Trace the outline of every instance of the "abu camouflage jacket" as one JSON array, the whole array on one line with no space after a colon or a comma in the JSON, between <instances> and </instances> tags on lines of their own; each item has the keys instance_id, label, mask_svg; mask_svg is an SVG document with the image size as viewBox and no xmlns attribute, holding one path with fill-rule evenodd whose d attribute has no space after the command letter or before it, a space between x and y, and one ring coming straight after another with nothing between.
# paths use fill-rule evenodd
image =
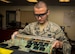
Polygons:
<instances>
[{"instance_id":1,"label":"abu camouflage jacket","mask_svg":"<svg viewBox=\"0 0 75 54\"><path fill-rule=\"evenodd\" d=\"M22 33L36 36L43 36L51 38L55 38L55 39L63 42L63 49L62 47L63 51L63 54L71 54L71 47L68 40L63 31L60 27L59 25L58 27L58 25L54 23L49 21L47 26L44 28L42 32L40 32L40 29L38 25L38 22L34 22L27 25L23 30L19 30L20 33Z\"/></svg>"}]
</instances>

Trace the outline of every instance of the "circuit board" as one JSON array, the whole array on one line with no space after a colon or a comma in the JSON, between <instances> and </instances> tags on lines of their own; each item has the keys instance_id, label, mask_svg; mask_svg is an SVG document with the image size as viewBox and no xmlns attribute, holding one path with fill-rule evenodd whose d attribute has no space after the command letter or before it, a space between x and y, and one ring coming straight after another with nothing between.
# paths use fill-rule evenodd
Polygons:
<instances>
[{"instance_id":1,"label":"circuit board","mask_svg":"<svg viewBox=\"0 0 75 54\"><path fill-rule=\"evenodd\" d=\"M55 42L55 39L51 38L38 36L27 35L21 34L20 34L16 35L16 36L13 40L11 39L1 43L0 46L5 48L14 49L16 49L22 51L28 52L32 51L37 52L48 54L51 54L52 52L52 45L54 40ZM1 46L1 45L2 45L3 46Z\"/></svg>"}]
</instances>

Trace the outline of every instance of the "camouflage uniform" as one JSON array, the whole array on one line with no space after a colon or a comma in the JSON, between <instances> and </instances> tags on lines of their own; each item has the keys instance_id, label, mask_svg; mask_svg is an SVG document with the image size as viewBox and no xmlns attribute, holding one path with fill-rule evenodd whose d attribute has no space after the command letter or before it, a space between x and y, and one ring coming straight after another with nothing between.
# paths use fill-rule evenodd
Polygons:
<instances>
[{"instance_id":1,"label":"camouflage uniform","mask_svg":"<svg viewBox=\"0 0 75 54\"><path fill-rule=\"evenodd\" d=\"M23 33L31 35L34 35L37 36L35 35L40 36L46 36L50 38L51 38L51 37L61 41L63 42L63 54L71 54L71 47L68 41L66 40L68 40L65 35L62 29L56 24L52 22L48 21L48 23L47 27L44 28L42 32L40 32L40 29L38 25L38 22L31 23L24 28L23 30L19 30L20 33Z\"/></svg>"}]
</instances>

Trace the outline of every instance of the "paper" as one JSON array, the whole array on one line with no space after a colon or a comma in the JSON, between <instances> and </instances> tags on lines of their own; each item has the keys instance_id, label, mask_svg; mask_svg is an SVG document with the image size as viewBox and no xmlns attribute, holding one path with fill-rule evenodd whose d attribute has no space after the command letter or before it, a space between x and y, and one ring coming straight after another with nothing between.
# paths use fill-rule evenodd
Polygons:
<instances>
[{"instance_id":1,"label":"paper","mask_svg":"<svg viewBox=\"0 0 75 54\"><path fill-rule=\"evenodd\" d=\"M0 54L10 54L14 51L12 50L6 49L4 48L0 48Z\"/></svg>"}]
</instances>

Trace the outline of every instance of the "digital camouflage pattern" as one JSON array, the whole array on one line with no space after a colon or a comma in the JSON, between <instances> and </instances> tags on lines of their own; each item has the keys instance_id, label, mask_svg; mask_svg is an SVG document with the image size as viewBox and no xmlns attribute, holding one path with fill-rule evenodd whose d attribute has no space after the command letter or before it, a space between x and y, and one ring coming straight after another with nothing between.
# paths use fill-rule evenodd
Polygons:
<instances>
[{"instance_id":1,"label":"digital camouflage pattern","mask_svg":"<svg viewBox=\"0 0 75 54\"><path fill-rule=\"evenodd\" d=\"M27 25L23 30L19 30L20 33L22 33L36 36L45 36L46 38L46 36L50 38L55 38L55 39L63 42L63 54L71 54L71 46L68 41L68 40L63 31L60 27L61 26L59 26L56 24L52 22L48 21L48 23L47 27L44 28L42 32L40 32L40 29L38 25L38 22L34 22Z\"/></svg>"}]
</instances>

